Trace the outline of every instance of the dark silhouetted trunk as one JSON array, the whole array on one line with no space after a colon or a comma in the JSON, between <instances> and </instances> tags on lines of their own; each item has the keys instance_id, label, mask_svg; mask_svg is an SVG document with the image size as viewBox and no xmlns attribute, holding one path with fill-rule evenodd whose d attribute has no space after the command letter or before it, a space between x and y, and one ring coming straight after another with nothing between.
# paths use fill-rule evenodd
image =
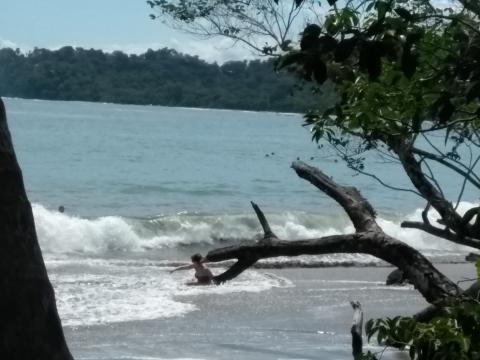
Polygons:
<instances>
[{"instance_id":1,"label":"dark silhouetted trunk","mask_svg":"<svg viewBox=\"0 0 480 360\"><path fill-rule=\"evenodd\" d=\"M0 267L0 287L1 291L0 300L1 313L0 324L0 358L7 360L23 359L28 360L56 360L73 359L66 344L55 302L54 291L48 277L37 239L32 210L25 191L21 171L17 162L6 120L5 106L0 98Z\"/></svg>"}]
</instances>

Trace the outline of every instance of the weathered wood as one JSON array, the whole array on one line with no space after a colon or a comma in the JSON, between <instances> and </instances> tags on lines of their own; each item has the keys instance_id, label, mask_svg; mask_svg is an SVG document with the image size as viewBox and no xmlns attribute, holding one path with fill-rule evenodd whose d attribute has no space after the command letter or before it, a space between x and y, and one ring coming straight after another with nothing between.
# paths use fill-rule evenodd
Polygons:
<instances>
[{"instance_id":1,"label":"weathered wood","mask_svg":"<svg viewBox=\"0 0 480 360\"><path fill-rule=\"evenodd\" d=\"M395 269L388 275L386 281L386 285L402 285L409 281L408 280L402 270L398 269Z\"/></svg>"},{"instance_id":2,"label":"weathered wood","mask_svg":"<svg viewBox=\"0 0 480 360\"><path fill-rule=\"evenodd\" d=\"M298 176L310 182L320 190L340 204L347 214L358 232L369 231L378 231L380 229L375 220L376 213L371 205L361 194L355 187L342 186L333 181L332 179L317 168L311 166L301 161L295 161L292 166Z\"/></svg>"},{"instance_id":3,"label":"weathered wood","mask_svg":"<svg viewBox=\"0 0 480 360\"><path fill-rule=\"evenodd\" d=\"M441 304L455 302L461 294L461 290L451 281L434 267L427 258L413 248L402 242L394 239L382 232L366 232L353 234L328 236L320 238L301 240L277 241L269 243L259 243L245 244L212 250L205 256L209 262L215 262L233 259L242 259L242 264L248 264L244 259L262 259L283 256L314 255L340 253L360 253L372 255L385 261L397 267L403 271L410 281L429 303ZM249 267L236 268L236 276Z\"/></svg>"},{"instance_id":4,"label":"weathered wood","mask_svg":"<svg viewBox=\"0 0 480 360\"><path fill-rule=\"evenodd\" d=\"M436 316L441 314L442 309L437 306L433 305L429 305L429 306L425 308L419 312L414 315L415 319L420 322L426 322L432 320ZM480 301L480 282L476 281L469 288L464 291L463 295Z\"/></svg>"},{"instance_id":5,"label":"weathered wood","mask_svg":"<svg viewBox=\"0 0 480 360\"><path fill-rule=\"evenodd\" d=\"M351 301L351 305L354 310L352 328L351 326L352 344L352 354L355 360L361 357L363 353L363 341L362 336L363 330L363 313L360 302L356 301L357 302Z\"/></svg>"},{"instance_id":6,"label":"weathered wood","mask_svg":"<svg viewBox=\"0 0 480 360\"><path fill-rule=\"evenodd\" d=\"M6 119L5 106L0 98L0 261L0 307L2 311L0 322L0 358L12 360L19 359L61 360L72 359L64 337L55 302L54 290L48 278L41 252L37 239L32 210L26 195L21 171L17 162Z\"/></svg>"},{"instance_id":7,"label":"weathered wood","mask_svg":"<svg viewBox=\"0 0 480 360\"><path fill-rule=\"evenodd\" d=\"M251 204L263 229L264 233L264 239L273 238L277 238L277 237L273 232L271 229L269 224L264 214L257 204L255 204L252 200Z\"/></svg>"},{"instance_id":8,"label":"weathered wood","mask_svg":"<svg viewBox=\"0 0 480 360\"><path fill-rule=\"evenodd\" d=\"M308 180L318 188L324 191L339 203L346 211L357 230L355 234L337 235L311 239L282 241L275 238L267 242L253 242L212 250L206 255L206 259L211 262L215 262L233 259L238 259L237 263L230 269L216 277L215 281L222 282L237 276L246 269L260 259L283 256L313 255L339 253L360 253L369 254L381 259L399 268L424 297L429 302L433 304L449 304L458 300L462 292L459 287L440 272L420 253L412 247L385 234L375 221L375 212L367 200L363 198L355 188L340 186L319 170L300 162L294 162L293 167L299 176Z\"/></svg>"}]
</instances>

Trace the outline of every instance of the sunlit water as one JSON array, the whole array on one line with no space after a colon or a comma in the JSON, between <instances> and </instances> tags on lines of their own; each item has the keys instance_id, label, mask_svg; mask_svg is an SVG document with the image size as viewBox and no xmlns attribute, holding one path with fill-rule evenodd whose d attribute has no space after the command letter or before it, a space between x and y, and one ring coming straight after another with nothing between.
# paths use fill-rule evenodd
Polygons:
<instances>
[{"instance_id":1,"label":"sunlit water","mask_svg":"<svg viewBox=\"0 0 480 360\"><path fill-rule=\"evenodd\" d=\"M59 311L79 359L158 359L162 358L251 359L308 358L316 342L328 358L342 358L348 354L348 335L340 338L330 334L346 326L333 319L320 328L292 321L282 325L281 314L298 311L305 323L310 319L295 297L299 294L319 303L317 311L323 307L340 306L342 314L352 295L375 293L391 304L399 299L383 286L381 279L361 279L352 283L351 275L340 276L332 283L314 283L321 288L314 294L298 273L276 272L260 269L248 271L237 279L221 287L189 288L183 284L192 277L189 273L168 274L169 270L194 252L232 244L242 239L253 239L261 230L250 206L250 200L257 202L265 212L275 233L283 239L301 239L354 231L351 224L338 206L310 184L297 177L289 165L298 158L317 166L337 181L357 186L379 212L379 224L390 234L418 248L437 262L460 261L468 250L411 230L400 229L401 219L419 219L423 201L410 193L389 191L368 177L356 176L334 157L313 143L300 115L104 104L7 99L6 104L11 132L33 209L39 239L56 292ZM398 186L409 187L408 181L395 165L382 163L371 157L367 162L370 171ZM302 257L294 261L301 265L340 263L372 263L378 260L362 255L332 255L320 257ZM227 342L197 339L189 331L189 321L199 326L214 326L208 336L220 337L228 329L235 328ZM282 293L288 298L287 304L272 303L256 313L245 303L238 302L270 299ZM461 185L456 178L443 173L444 188L453 194ZM476 201L476 194L467 188L465 200L459 207L463 211ZM271 337L275 343L265 351L252 335ZM216 328L216 308L224 311L223 325ZM302 327L310 328L306 339L298 339ZM288 263L291 259L268 260L276 266ZM243 317L234 311L240 304L248 314ZM299 348L310 349L306 353L295 349L295 340ZM64 214L57 211L61 204L66 208ZM292 325L297 335L289 336ZM263 318L269 311L274 319ZM163 324L169 335L164 339ZM236 313L229 321L228 311ZM135 337L141 332L142 341Z\"/></svg>"}]
</instances>

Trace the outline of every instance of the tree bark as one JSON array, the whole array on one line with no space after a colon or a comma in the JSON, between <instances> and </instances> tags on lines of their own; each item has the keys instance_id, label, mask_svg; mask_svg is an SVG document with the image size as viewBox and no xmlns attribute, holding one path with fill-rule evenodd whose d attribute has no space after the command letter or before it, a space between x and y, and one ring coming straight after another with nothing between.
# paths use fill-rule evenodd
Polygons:
<instances>
[{"instance_id":1,"label":"tree bark","mask_svg":"<svg viewBox=\"0 0 480 360\"><path fill-rule=\"evenodd\" d=\"M430 305L414 315L415 319L420 322L427 322L431 320L436 316L440 314L442 310L438 307L434 305ZM464 291L464 295L480 301L480 282L476 280L469 288Z\"/></svg>"},{"instance_id":2,"label":"tree bark","mask_svg":"<svg viewBox=\"0 0 480 360\"><path fill-rule=\"evenodd\" d=\"M354 360L360 359L363 353L363 341L362 337L363 329L363 313L361 305L358 301L351 301L351 305L354 310L353 319L351 330L352 340L352 353Z\"/></svg>"},{"instance_id":3,"label":"tree bark","mask_svg":"<svg viewBox=\"0 0 480 360\"><path fill-rule=\"evenodd\" d=\"M41 252L37 239L32 211L24 187L22 174L17 161L7 123L5 108L0 98L0 234L2 234L0 242L0 287L2 294L0 298L0 306L2 310L2 316L0 320L0 359L35 359L56 360L73 359L66 344L55 302L54 290L48 278Z\"/></svg>"},{"instance_id":4,"label":"tree bark","mask_svg":"<svg viewBox=\"0 0 480 360\"><path fill-rule=\"evenodd\" d=\"M424 220L423 224L416 222L405 222L401 225L404 227L416 228L459 244L466 245L476 248L480 248L480 241L478 232L456 212L451 202L444 197L427 178L423 172L420 163L414 156L414 149L402 139L394 138L387 143L397 155L401 163L403 168L413 184L419 192L427 201L440 215L443 222L447 227L446 231L434 227Z\"/></svg>"},{"instance_id":5,"label":"tree bark","mask_svg":"<svg viewBox=\"0 0 480 360\"><path fill-rule=\"evenodd\" d=\"M375 221L375 213L372 207L356 188L340 186L319 170L297 161L292 166L299 176L309 181L318 188L337 201L346 211L357 231L353 234L328 236L314 239L281 241L270 232L261 241L222 248L210 251L206 256L207 261L215 262L232 259L238 260L230 269L214 278L217 283L227 281L237 276L260 259L282 256L312 255L338 253L360 253L369 254L381 259L401 269L412 283L429 303L441 306L454 303L461 297L462 291L458 286L441 273L419 252L406 244L385 234ZM253 204L264 229L270 229L267 220L259 208Z\"/></svg>"}]
</instances>

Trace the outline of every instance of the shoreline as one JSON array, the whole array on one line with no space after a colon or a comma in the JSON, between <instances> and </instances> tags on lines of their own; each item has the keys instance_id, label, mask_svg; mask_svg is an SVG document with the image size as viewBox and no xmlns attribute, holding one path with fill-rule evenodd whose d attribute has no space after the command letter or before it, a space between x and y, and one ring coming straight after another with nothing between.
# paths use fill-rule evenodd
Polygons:
<instances>
[{"instance_id":1,"label":"shoreline","mask_svg":"<svg viewBox=\"0 0 480 360\"><path fill-rule=\"evenodd\" d=\"M411 315L429 305L412 286L385 286L384 281L390 269L374 267L354 268L336 267L316 270L310 268L284 269L272 269L265 272L257 269L247 270L283 279L286 285L259 292L235 292L220 294L206 290L192 295L186 294L177 296L177 300L194 305L196 310L177 317L113 323L91 326L65 327L66 335L75 358L79 360L187 359L208 360L267 360L290 359L351 360L351 340L350 329L353 313L349 300L358 300L362 304L365 319L403 315ZM441 264L439 269L456 282L475 273L474 266L469 264ZM368 345L365 338L365 349L378 351L375 341ZM396 353L385 354L384 359L395 359Z\"/></svg>"}]
</instances>

